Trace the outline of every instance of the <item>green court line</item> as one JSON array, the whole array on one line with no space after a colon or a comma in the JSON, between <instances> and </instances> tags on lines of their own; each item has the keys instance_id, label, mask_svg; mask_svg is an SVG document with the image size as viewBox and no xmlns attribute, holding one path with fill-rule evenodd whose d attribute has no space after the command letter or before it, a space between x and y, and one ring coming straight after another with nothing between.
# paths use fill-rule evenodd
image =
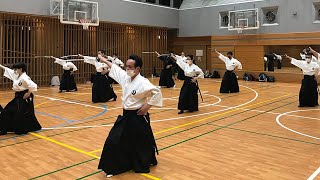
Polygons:
<instances>
[{"instance_id":1,"label":"green court line","mask_svg":"<svg viewBox=\"0 0 320 180\"><path fill-rule=\"evenodd\" d=\"M227 96L220 98L223 99L231 97L238 96L238 94L234 94L234 95ZM64 168L63 167L60 171L71 168L72 167L76 166L74 165L70 166L68 166ZM266 87L268 88L263 87L260 89L265 90L270 89L275 87ZM151 114L156 114L162 112L169 111L171 110L163 110L165 111L161 111L154 113ZM253 91L249 91L246 93L241 93L243 94L241 95L250 93ZM68 132L57 134L58 135L62 134L69 133L69 130ZM78 165L83 164L85 163L83 161L82 163L78 163ZM96 172L91 175L93 175L98 173L100 172ZM59 172L59 171L54 171L54 173ZM47 173L49 176L49 174L53 174L52 172L51 173ZM56 136L54 135L50 136L47 137L49 137ZM73 130L76 131L80 131L78 130ZM169 105L174 105L172 104L171 104ZM83 123L88 123L86 122L85 122ZM213 97L212 99L214 99ZM82 124L81 122L80 124ZM37 140L36 138L35 140Z\"/></svg>"},{"instance_id":2,"label":"green court line","mask_svg":"<svg viewBox=\"0 0 320 180\"><path fill-rule=\"evenodd\" d=\"M89 121L82 122L73 124L74 125L78 125L87 123L92 122L103 120L109 119L113 117L118 117L116 116L110 116L112 117L98 119ZM17 136L7 137L9 138L4 138L0 139L0 141L13 138L18 137L22 137L18 135ZM231 97L238 96L238 94L234 94L232 95L223 97L220 99L223 99ZM266 87L268 88L261 87L261 91L262 90L266 90L274 87ZM241 95L247 94L253 91L249 91L246 93L242 93ZM53 131L51 130L45 130L42 132ZM173 103L171 104L167 104L170 106L175 104L177 103ZM211 99L215 99L214 97L210 97ZM33 139L35 140L39 139L38 137L37 139ZM153 113L151 114L155 114L157 113ZM25 142L29 142L31 141L27 141ZM256 88L259 89L260 89L260 88ZM69 131L72 132L74 131ZM56 134L59 135L61 134ZM13 145L15 144L10 144ZM168 111L170 111L169 109ZM104 125L103 123L102 125ZM1 149L1 145L0 147Z\"/></svg>"},{"instance_id":3,"label":"green court line","mask_svg":"<svg viewBox=\"0 0 320 180\"><path fill-rule=\"evenodd\" d=\"M62 171L66 169L80 165L86 163L90 162L94 160L96 160L96 158L92 158L94 159L89 159L89 160L78 163L71 166L66 167L59 169L55 171L50 172L36 177L30 179L28 180L33 180L46 176L57 172Z\"/></svg>"},{"instance_id":4,"label":"green court line","mask_svg":"<svg viewBox=\"0 0 320 180\"><path fill-rule=\"evenodd\" d=\"M118 115L114 116L112 116L107 118L103 118L81 122L73 124L73 126L76 125L84 124L92 122L96 122L102 120L106 120L112 118L116 118ZM19 142L3 146L0 146L0 148L5 147L12 146L18 144L25 143L23 142L28 142L40 139L41 138L35 138L35 139ZM78 130L73 130L66 132L48 136L49 137L55 136L58 135L65 134L70 132L71 133L76 131L80 131ZM8 139L11 139L17 137L22 137L18 135L17 136L13 136L6 138L0 139L0 141ZM167 111L171 111L173 109L170 109L166 110L160 110L159 112L155 112L151 114L156 114ZM46 132L51 131L53 130L43 130L43 132ZM100 124L103 125L111 124L114 122L112 122L105 124ZM80 130L88 129L90 128L84 128ZM173 105L177 103L172 103L174 104L170 104L168 105ZM216 99L214 98L212 97L212 99Z\"/></svg>"},{"instance_id":5,"label":"green court line","mask_svg":"<svg viewBox=\"0 0 320 180\"><path fill-rule=\"evenodd\" d=\"M219 118L215 120L207 122L208 123L205 123L189 128L183 130L170 134L167 135L156 139L156 140L160 140L164 138L172 136L186 131L197 128L202 126L207 125L211 123L219 121L225 119L241 114L248 112L250 112L252 110L263 107L267 105L273 104L278 102L282 102L282 100L285 100L293 98L293 96L291 96L284 99L282 99L275 101L273 101L267 104L264 104L248 110L244 110L240 112L229 115L225 117ZM242 109L240 108L239 108L240 110ZM236 107L235 109L237 109Z\"/></svg>"},{"instance_id":6,"label":"green court line","mask_svg":"<svg viewBox=\"0 0 320 180\"><path fill-rule=\"evenodd\" d=\"M251 131L246 130L242 129L227 127L226 129L234 130L248 133L260 135L267 136L275 138L285 139L288 140L300 142L308 144L316 145L320 145L320 144L312 142L302 140L291 138L280 136L269 134L257 132ZM207 124L210 125L219 127L223 127L224 126L217 125L210 123L211 124Z\"/></svg>"},{"instance_id":7,"label":"green court line","mask_svg":"<svg viewBox=\"0 0 320 180\"><path fill-rule=\"evenodd\" d=\"M176 146L183 143L187 142L191 140L196 139L203 136L219 130L226 128L235 124L243 122L250 119L254 117L256 117L267 112L269 112L294 103L297 100L293 101L284 105L280 106L276 108L274 108L265 112L257 114L252 116L228 125L220 127L205 133L199 135L185 140L179 142L168 146L160 149L158 150L160 151ZM77 180L85 179L86 178L96 174L102 171L97 171L95 172L79 178ZM284 99L286 99L293 98L291 97L287 98ZM276 102L278 102L277 100Z\"/></svg>"},{"instance_id":8,"label":"green court line","mask_svg":"<svg viewBox=\"0 0 320 180\"><path fill-rule=\"evenodd\" d=\"M77 180L81 180L86 178L92 176L101 172L102 172L104 171L101 170L97 171L93 173L87 175L76 179Z\"/></svg>"},{"instance_id":9,"label":"green court line","mask_svg":"<svg viewBox=\"0 0 320 180\"><path fill-rule=\"evenodd\" d=\"M187 142L191 140L196 139L203 136L219 130L226 128L230 126L232 126L239 123L246 121L250 119L266 113L266 112L270 112L277 109L281 108L294 103L295 102L297 101L293 101L293 102L288 103L284 105L271 109L265 112L259 113L250 117L243 119L227 125L226 126L222 126L215 129L199 135L185 140L179 142L166 147L158 150L164 150L172 147L182 143Z\"/></svg>"}]
</instances>

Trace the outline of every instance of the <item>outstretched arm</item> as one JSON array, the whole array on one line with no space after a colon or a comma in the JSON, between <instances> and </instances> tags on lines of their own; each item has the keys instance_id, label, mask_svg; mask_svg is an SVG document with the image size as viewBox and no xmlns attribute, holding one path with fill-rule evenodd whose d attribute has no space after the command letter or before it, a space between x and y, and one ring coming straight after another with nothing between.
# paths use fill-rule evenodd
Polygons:
<instances>
[{"instance_id":1,"label":"outstretched arm","mask_svg":"<svg viewBox=\"0 0 320 180\"><path fill-rule=\"evenodd\" d=\"M4 66L0 64L0 68L4 69L5 71L5 66Z\"/></svg>"},{"instance_id":2,"label":"outstretched arm","mask_svg":"<svg viewBox=\"0 0 320 180\"><path fill-rule=\"evenodd\" d=\"M159 58L161 56L156 50L155 52Z\"/></svg>"},{"instance_id":3,"label":"outstretched arm","mask_svg":"<svg viewBox=\"0 0 320 180\"><path fill-rule=\"evenodd\" d=\"M101 55L98 55L99 58L101 62L102 62L108 65L110 69L113 65L113 63L109 61L107 61L109 60Z\"/></svg>"},{"instance_id":4,"label":"outstretched arm","mask_svg":"<svg viewBox=\"0 0 320 180\"><path fill-rule=\"evenodd\" d=\"M316 51L310 47L309 48L311 52L312 52L314 57L316 57L319 61L320 59L320 54Z\"/></svg>"},{"instance_id":5,"label":"outstretched arm","mask_svg":"<svg viewBox=\"0 0 320 180\"><path fill-rule=\"evenodd\" d=\"M229 59L228 58L219 52L215 49L216 50L214 50L216 54L217 54L219 59L220 59L224 62L225 62Z\"/></svg>"}]
</instances>

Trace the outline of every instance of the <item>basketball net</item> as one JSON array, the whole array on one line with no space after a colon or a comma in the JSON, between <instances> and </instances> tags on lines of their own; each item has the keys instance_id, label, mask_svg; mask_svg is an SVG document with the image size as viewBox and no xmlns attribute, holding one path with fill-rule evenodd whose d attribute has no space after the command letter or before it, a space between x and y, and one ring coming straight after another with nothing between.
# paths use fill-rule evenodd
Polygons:
<instances>
[{"instance_id":1,"label":"basketball net","mask_svg":"<svg viewBox=\"0 0 320 180\"><path fill-rule=\"evenodd\" d=\"M79 22L83 27L84 30L88 30L90 25L91 21L87 19L80 19Z\"/></svg>"},{"instance_id":2,"label":"basketball net","mask_svg":"<svg viewBox=\"0 0 320 180\"><path fill-rule=\"evenodd\" d=\"M238 34L241 34L244 28L244 26L239 26L237 29Z\"/></svg>"}]
</instances>

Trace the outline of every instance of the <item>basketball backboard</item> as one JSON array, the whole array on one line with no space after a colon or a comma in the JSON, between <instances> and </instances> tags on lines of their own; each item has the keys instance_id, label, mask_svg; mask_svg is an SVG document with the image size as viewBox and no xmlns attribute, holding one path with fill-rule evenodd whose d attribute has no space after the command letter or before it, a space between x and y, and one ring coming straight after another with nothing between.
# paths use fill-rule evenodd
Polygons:
<instances>
[{"instance_id":1,"label":"basketball backboard","mask_svg":"<svg viewBox=\"0 0 320 180\"><path fill-rule=\"evenodd\" d=\"M243 10L229 11L229 18L228 29L229 31L236 30L241 32L243 30L255 29L259 29L258 11L257 7L256 9L247 9Z\"/></svg>"},{"instance_id":2,"label":"basketball backboard","mask_svg":"<svg viewBox=\"0 0 320 180\"><path fill-rule=\"evenodd\" d=\"M66 24L70 24L83 25L85 30L85 27L92 26L98 26L99 24L98 9L98 2L89 1L83 0L51 0L50 5L50 9L51 15L57 15L59 18L61 23Z\"/></svg>"}]
</instances>

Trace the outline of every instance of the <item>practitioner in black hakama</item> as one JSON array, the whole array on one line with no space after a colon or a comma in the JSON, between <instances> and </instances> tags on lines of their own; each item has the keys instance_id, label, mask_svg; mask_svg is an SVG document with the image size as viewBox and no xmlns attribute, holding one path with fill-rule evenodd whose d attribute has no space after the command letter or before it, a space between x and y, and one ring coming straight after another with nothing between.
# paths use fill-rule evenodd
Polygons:
<instances>
[{"instance_id":1,"label":"practitioner in black hakama","mask_svg":"<svg viewBox=\"0 0 320 180\"><path fill-rule=\"evenodd\" d=\"M187 55L187 62L185 62L181 56L176 55L172 55L172 56L176 61L177 65L184 71L185 75L185 79L182 87L180 92L178 105L178 109L180 110L178 114L182 114L186 109L190 112L198 111L198 93L199 89L197 81L200 78L204 78L204 74L202 70L196 65L195 66L195 61L193 57L193 55Z\"/></svg>"},{"instance_id":2,"label":"practitioner in black hakama","mask_svg":"<svg viewBox=\"0 0 320 180\"><path fill-rule=\"evenodd\" d=\"M160 76L159 82L159 86L161 87L165 87L170 88L175 86L175 83L173 79L173 72L172 70L174 62L171 58L171 54L163 54L161 55L157 52L155 52L158 56L159 59L163 61L164 65L164 69L162 69Z\"/></svg>"},{"instance_id":3,"label":"practitioner in black hakama","mask_svg":"<svg viewBox=\"0 0 320 180\"><path fill-rule=\"evenodd\" d=\"M292 64L302 69L304 76L304 80L303 78L302 82L299 94L299 107L314 107L319 105L318 102L317 82L315 76L315 75L319 75L320 66L315 62L312 62L312 53L307 53L305 56L305 61L303 60L297 60L294 58L285 55L285 57L291 60L291 64Z\"/></svg>"},{"instance_id":4,"label":"practitioner in black hakama","mask_svg":"<svg viewBox=\"0 0 320 180\"><path fill-rule=\"evenodd\" d=\"M109 75L119 83L123 90L122 97L123 115L119 115L106 140L102 153L98 168L103 170L106 174L109 177L132 170L137 173L150 173L150 166L157 165L157 161L155 154L157 151L156 144L150 124L150 117L148 111L152 106L162 106L162 95L160 89L151 84L149 80L141 76L140 72L142 66L142 62L141 58L135 55L130 56L126 63L126 70L121 69L120 67L110 62L99 54L99 58L110 67L110 71Z\"/></svg>"},{"instance_id":5,"label":"practitioner in black hakama","mask_svg":"<svg viewBox=\"0 0 320 180\"><path fill-rule=\"evenodd\" d=\"M176 66L178 73L177 79L181 80L185 80L185 73L178 65ZM187 59L187 57L186 57L184 52L181 53L182 60L186 63Z\"/></svg>"},{"instance_id":6,"label":"practitioner in black hakama","mask_svg":"<svg viewBox=\"0 0 320 180\"><path fill-rule=\"evenodd\" d=\"M55 62L53 63L59 64L61 65L64 71L64 72L61 78L60 86L59 90L60 94L62 91L70 92L71 91L76 91L78 90L76 85L74 76L74 72L78 70L76 66L71 62L67 62L66 59L64 60L57 58L56 58L52 56L55 60Z\"/></svg>"},{"instance_id":7,"label":"practitioner in black hakama","mask_svg":"<svg viewBox=\"0 0 320 180\"><path fill-rule=\"evenodd\" d=\"M4 109L0 108L0 135L4 135L8 132L13 132L20 135L22 134L26 134L30 132L41 130L41 126L37 120L34 110L34 97L33 92L37 91L37 84L34 83L26 73L27 66L24 62L20 62L13 65L12 69L11 69L0 64L0 68L4 69L4 76L13 81L13 88L12 88L15 92L15 97L6 105Z\"/></svg>"},{"instance_id":8,"label":"practitioner in black hakama","mask_svg":"<svg viewBox=\"0 0 320 180\"><path fill-rule=\"evenodd\" d=\"M108 78L107 73L108 75L108 67L105 63L101 63L99 58L87 56L85 56L79 55L84 58L84 62L87 63L94 65L96 68L97 73L92 77L92 84L93 82L92 89L92 101L93 103L97 103L101 102L103 103L109 101L110 99L114 99L112 100L116 102L117 96L114 92L112 85L112 80ZM104 56L104 52L100 51L99 50L98 55Z\"/></svg>"},{"instance_id":9,"label":"practitioner in black hakama","mask_svg":"<svg viewBox=\"0 0 320 180\"><path fill-rule=\"evenodd\" d=\"M220 93L238 93L239 91L239 87L237 77L235 71L238 69L242 69L242 65L241 64L237 59L233 58L233 54L232 52L228 52L227 55L227 57L223 55L216 50L215 51L218 55L219 58L225 63L226 67L226 71L224 75L222 80L220 89Z\"/></svg>"}]
</instances>

